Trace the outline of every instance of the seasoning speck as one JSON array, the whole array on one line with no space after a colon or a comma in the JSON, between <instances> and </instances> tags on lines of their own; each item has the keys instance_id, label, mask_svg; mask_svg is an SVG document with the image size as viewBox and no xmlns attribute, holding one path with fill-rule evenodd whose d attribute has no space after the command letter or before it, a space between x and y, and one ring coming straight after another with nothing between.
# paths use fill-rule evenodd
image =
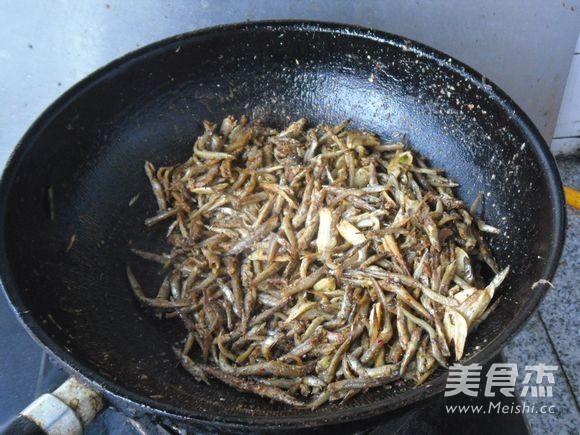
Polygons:
<instances>
[{"instance_id":1,"label":"seasoning speck","mask_svg":"<svg viewBox=\"0 0 580 435\"><path fill-rule=\"evenodd\" d=\"M67 252L67 253L71 250L77 239L77 238L76 234L73 234L70 238L67 246L65 252Z\"/></svg>"}]
</instances>

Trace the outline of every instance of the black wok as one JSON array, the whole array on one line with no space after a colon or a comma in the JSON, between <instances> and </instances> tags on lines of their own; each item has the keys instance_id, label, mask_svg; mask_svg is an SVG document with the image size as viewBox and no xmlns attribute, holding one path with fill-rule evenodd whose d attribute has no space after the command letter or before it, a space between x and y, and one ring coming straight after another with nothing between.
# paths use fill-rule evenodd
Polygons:
<instances>
[{"instance_id":1,"label":"black wok","mask_svg":"<svg viewBox=\"0 0 580 435\"><path fill-rule=\"evenodd\" d=\"M214 381L210 387L196 382L177 365L170 346L185 337L180 325L160 321L139 307L128 286L124 272L127 261L140 265L139 273L148 275L151 292L160 279L154 270L134 261L128 252L131 245L147 249L162 249L163 229L147 230L142 219L154 213L155 204L142 169L145 159L158 165L178 162L189 156L204 119L217 121L229 114L254 116L280 127L301 116L315 122L335 123L350 117L353 127L375 131L385 140L404 133L412 147L461 184L458 193L468 203L481 191L486 192L483 216L508 236L491 238L491 245L500 266L512 265L512 272L499 292L504 300L468 341L465 363L489 361L529 318L548 288L537 280L553 278L564 240L565 212L560 179L550 151L528 118L507 95L475 71L448 56L420 44L393 35L345 25L295 22L260 22L212 28L170 38L130 54L102 68L69 90L36 121L13 152L0 184L0 273L4 290L27 330L74 375L79 377L127 413L151 413L197 427L227 430L320 427L328 424L359 423L441 392L446 377L443 370L424 386L369 391L344 404L327 405L316 411L297 410L240 392ZM127 204L136 193L141 197L131 208ZM77 241L67 253L67 245L74 234Z\"/></svg>"}]
</instances>

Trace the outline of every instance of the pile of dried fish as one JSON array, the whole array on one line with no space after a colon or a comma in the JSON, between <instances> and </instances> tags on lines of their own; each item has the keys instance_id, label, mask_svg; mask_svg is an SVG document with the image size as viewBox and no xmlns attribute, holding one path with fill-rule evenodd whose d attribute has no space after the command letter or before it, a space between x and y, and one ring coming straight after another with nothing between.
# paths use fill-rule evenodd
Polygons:
<instances>
[{"instance_id":1,"label":"pile of dried fish","mask_svg":"<svg viewBox=\"0 0 580 435\"><path fill-rule=\"evenodd\" d=\"M156 297L147 297L130 268L126 270L136 298L165 317L180 317L188 334L182 346L175 351L184 368L200 382L215 378L242 391L250 392L298 407L315 408L329 401L344 400L366 389L405 379L422 384L438 366L446 367L453 351L456 360L462 357L467 335L494 309L490 302L509 269L499 271L481 232L499 233L468 210L451 192L456 185L400 143L385 144L371 133L347 130L348 122L307 129L303 118L281 132L243 117L239 121L230 116L218 127L208 121L193 148L193 156L183 164L156 169L148 161L145 166L160 211L144 222L149 226L171 220L166 236L172 251L162 254L132 250L143 258L161 263L165 277ZM488 267L497 275L489 284L482 283L481 267Z\"/></svg>"}]
</instances>

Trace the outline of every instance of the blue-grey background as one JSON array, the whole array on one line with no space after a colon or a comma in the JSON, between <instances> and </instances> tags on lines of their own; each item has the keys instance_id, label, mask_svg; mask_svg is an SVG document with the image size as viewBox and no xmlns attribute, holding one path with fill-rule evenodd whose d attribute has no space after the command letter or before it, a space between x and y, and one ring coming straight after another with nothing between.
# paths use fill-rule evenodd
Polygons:
<instances>
[{"instance_id":1,"label":"blue-grey background","mask_svg":"<svg viewBox=\"0 0 580 435\"><path fill-rule=\"evenodd\" d=\"M352 23L387 31L420 41L451 55L473 67L504 89L530 116L548 142L552 136L580 24L580 0L484 0L476 1L306 0L283 1L277 0L187 0L172 1L150 0L22 0L18 1L0 0L0 168L20 137L42 110L70 86L104 64L132 50L168 36L212 25L250 20L273 19L304 19ZM578 256L574 244L568 243L556 290L549 295L540 312L507 350L508 358L522 364L545 363L558 364L567 374L558 376L556 404L561 407L557 416L528 416L535 432L574 430L579 426L577 400L574 393L579 391L578 333L577 329L578 293L573 283L578 274ZM9 394L16 399L8 406L0 407L0 422L30 401L42 389L34 382L41 367L41 351L18 325L4 300L0 296L0 393ZM576 160L563 161L565 177L578 185ZM577 237L580 216L571 210L571 237Z\"/></svg>"}]
</instances>

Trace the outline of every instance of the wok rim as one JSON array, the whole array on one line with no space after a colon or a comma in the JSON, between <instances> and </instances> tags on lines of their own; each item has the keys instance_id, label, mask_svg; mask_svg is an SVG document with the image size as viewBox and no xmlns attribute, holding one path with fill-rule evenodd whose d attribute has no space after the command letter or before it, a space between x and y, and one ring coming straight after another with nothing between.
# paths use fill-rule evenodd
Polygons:
<instances>
[{"instance_id":1,"label":"wok rim","mask_svg":"<svg viewBox=\"0 0 580 435\"><path fill-rule=\"evenodd\" d=\"M353 423L379 416L432 396L444 389L444 376L438 377L427 385L411 389L396 396L345 410L336 410L324 415L311 411L291 416L215 417L200 410L175 407L139 394L120 386L77 360L62 346L57 344L45 331L41 324L28 312L10 269L6 249L5 227L7 198L23 158L45 126L88 87L95 86L108 75L156 51L184 42L191 43L198 38L226 32L249 32L263 30L274 32L311 32L341 34L413 51L439 63L442 68L450 70L467 78L498 104L504 112L513 114L510 120L528 140L539 163L546 175L550 192L556 207L552 209L554 235L549 256L546 261L544 280L552 281L564 246L567 217L562 184L555 160L548 146L530 119L509 96L490 80L481 81L482 74L449 55L409 38L361 26L330 22L297 20L266 20L213 26L168 37L128 53L112 61L93 72L71 87L45 109L27 131L11 153L0 180L0 284L13 310L28 333L41 347L60 362L68 372L82 380L114 403L122 403L137 409L141 412L158 414L177 421L210 425L218 425L232 429L250 426L257 429L287 429L312 428L341 423ZM537 286L523 305L517 316L478 353L462 363L486 363L524 326L545 295L549 284L543 283Z\"/></svg>"}]
</instances>

